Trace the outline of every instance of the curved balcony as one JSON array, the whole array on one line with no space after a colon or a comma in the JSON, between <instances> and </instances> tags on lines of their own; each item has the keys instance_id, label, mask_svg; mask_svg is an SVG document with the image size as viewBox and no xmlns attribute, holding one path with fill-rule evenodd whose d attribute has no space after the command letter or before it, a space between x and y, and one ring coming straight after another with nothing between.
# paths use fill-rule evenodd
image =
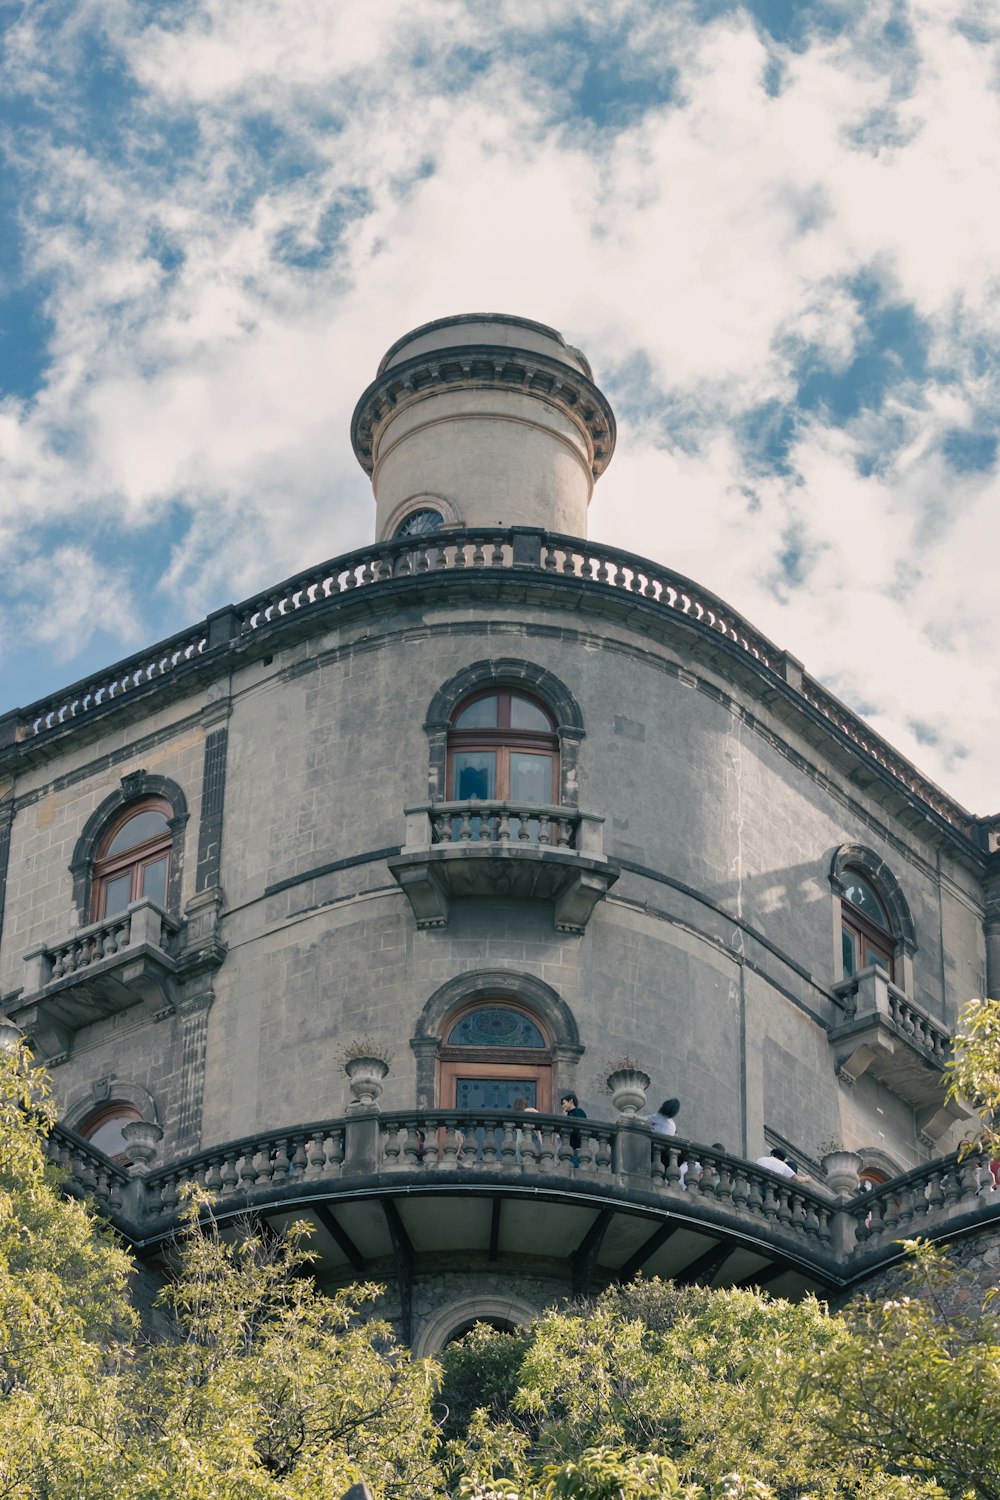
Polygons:
<instances>
[{"instance_id":1,"label":"curved balcony","mask_svg":"<svg viewBox=\"0 0 1000 1500\"><path fill-rule=\"evenodd\" d=\"M594 908L618 878L620 868L603 853L603 817L577 808L512 802L472 800L415 804L405 808L406 840L398 855L388 859L389 869L410 902L419 929L446 927L452 899L471 897L506 897L552 901L555 929L576 934L584 931Z\"/></svg>"},{"instance_id":2,"label":"curved balcony","mask_svg":"<svg viewBox=\"0 0 1000 1500\"><path fill-rule=\"evenodd\" d=\"M360 1277L399 1280L405 1321L415 1273L447 1264L532 1268L543 1262L573 1296L642 1273L717 1286L756 1285L793 1297L810 1289L829 1296L900 1257L900 1240L918 1234L937 1239L996 1227L1000 1206L988 1169L974 1158L946 1157L851 1199L838 1199L821 1184L796 1184L737 1157L682 1140L653 1135L642 1121L579 1121L580 1143L574 1150L564 1118L455 1111L357 1111L342 1118L249 1136L152 1170L140 1164L125 1172L71 1132L57 1128L50 1139L50 1155L66 1169L68 1190L91 1196L142 1255L155 1255L175 1231L184 1184L197 1184L212 1193L220 1222L251 1212L277 1232L298 1219L311 1223L319 1277L334 1282Z\"/></svg>"}]
</instances>

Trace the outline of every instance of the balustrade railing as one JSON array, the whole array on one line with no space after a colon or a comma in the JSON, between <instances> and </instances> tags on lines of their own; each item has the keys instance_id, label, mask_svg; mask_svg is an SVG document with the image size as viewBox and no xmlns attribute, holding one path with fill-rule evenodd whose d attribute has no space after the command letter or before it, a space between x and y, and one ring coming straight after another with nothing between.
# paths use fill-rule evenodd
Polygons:
<instances>
[{"instance_id":1,"label":"balustrade railing","mask_svg":"<svg viewBox=\"0 0 1000 1500\"><path fill-rule=\"evenodd\" d=\"M337 1120L255 1135L199 1153L167 1168L148 1173L145 1184L147 1215L175 1212L187 1186L199 1187L209 1192L220 1203L237 1196L248 1196L295 1182L327 1182L340 1176L345 1156L345 1120Z\"/></svg>"},{"instance_id":2,"label":"balustrade railing","mask_svg":"<svg viewBox=\"0 0 1000 1500\"><path fill-rule=\"evenodd\" d=\"M743 1215L762 1220L772 1227L828 1247L832 1239L832 1221L837 1205L831 1198L744 1160L684 1142L675 1137L653 1136L651 1143L651 1173L653 1180L669 1189L685 1189L690 1201L707 1200Z\"/></svg>"},{"instance_id":3,"label":"balustrade railing","mask_svg":"<svg viewBox=\"0 0 1000 1500\"><path fill-rule=\"evenodd\" d=\"M943 1230L958 1216L977 1212L1000 1219L1000 1198L987 1163L977 1156L941 1158L847 1201L837 1200L821 1186L796 1183L743 1159L674 1137L662 1137L639 1125L505 1111L423 1110L379 1113L360 1111L334 1120L252 1135L157 1169L123 1169L70 1130L57 1126L46 1143L49 1157L66 1171L70 1191L92 1197L112 1216L120 1212L134 1229L175 1218L189 1185L208 1191L222 1209L243 1207L261 1196L301 1198L349 1187L352 1176L432 1181L545 1179L571 1186L650 1194L695 1221L703 1211L716 1233L727 1222L754 1235L792 1241L826 1259L855 1260L901 1239Z\"/></svg>"},{"instance_id":4,"label":"balustrade railing","mask_svg":"<svg viewBox=\"0 0 1000 1500\"><path fill-rule=\"evenodd\" d=\"M858 1249L863 1250L900 1239L917 1237L958 1213L980 1209L1000 1212L1000 1195L991 1192L993 1181L989 1168L981 1157L971 1154L963 1157L955 1152L854 1197L846 1209L854 1221Z\"/></svg>"},{"instance_id":5,"label":"balustrade railing","mask_svg":"<svg viewBox=\"0 0 1000 1500\"><path fill-rule=\"evenodd\" d=\"M951 1033L942 1025L935 1021L909 999L903 991L893 984L880 966L872 965L833 987L850 1019L864 1020L869 1017L882 1016L916 1047L943 1066L949 1054L952 1043Z\"/></svg>"},{"instance_id":6,"label":"balustrade railing","mask_svg":"<svg viewBox=\"0 0 1000 1500\"><path fill-rule=\"evenodd\" d=\"M431 814L433 843L530 843L535 845L574 849L581 815L577 809L493 800L473 800L434 804Z\"/></svg>"},{"instance_id":7,"label":"balustrade railing","mask_svg":"<svg viewBox=\"0 0 1000 1500\"><path fill-rule=\"evenodd\" d=\"M152 901L144 899L130 905L126 911L79 929L65 939L34 948L25 955L26 971L24 990L26 994L36 993L47 985L85 971L125 950L134 950L145 943L168 952L180 924L168 916Z\"/></svg>"},{"instance_id":8,"label":"balustrade railing","mask_svg":"<svg viewBox=\"0 0 1000 1500\"><path fill-rule=\"evenodd\" d=\"M969 838L974 836L982 820L973 819L828 691L786 659L785 653L715 595L671 570L636 555L578 539L524 528L504 529L473 528L389 541L350 553L302 573L272 589L214 615L186 631L0 721L0 744L30 739L98 709L172 673L231 641L356 592L437 574L522 572L570 580L636 597L651 607L684 616L692 625L717 636L787 681L810 705L926 805Z\"/></svg>"},{"instance_id":9,"label":"balustrade railing","mask_svg":"<svg viewBox=\"0 0 1000 1500\"><path fill-rule=\"evenodd\" d=\"M615 1148L617 1125L588 1120L574 1121L570 1131L563 1116L489 1111L438 1111L407 1114L397 1113L381 1117L380 1162L385 1170L466 1170L483 1173L502 1167L516 1171L589 1175L609 1178L617 1168ZM570 1141L580 1136L576 1148Z\"/></svg>"},{"instance_id":10,"label":"balustrade railing","mask_svg":"<svg viewBox=\"0 0 1000 1500\"><path fill-rule=\"evenodd\" d=\"M121 1210L124 1199L124 1192L129 1180L127 1171L66 1127L56 1125L47 1138L45 1145L49 1160L65 1172L70 1190L77 1195L93 1198L99 1206L110 1211Z\"/></svg>"}]
</instances>

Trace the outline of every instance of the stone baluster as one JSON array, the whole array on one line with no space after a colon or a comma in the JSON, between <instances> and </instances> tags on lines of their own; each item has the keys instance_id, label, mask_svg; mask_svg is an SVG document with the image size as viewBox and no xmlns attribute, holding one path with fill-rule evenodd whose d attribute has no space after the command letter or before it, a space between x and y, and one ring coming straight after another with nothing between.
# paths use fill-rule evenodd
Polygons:
<instances>
[{"instance_id":1,"label":"stone baluster","mask_svg":"<svg viewBox=\"0 0 1000 1500\"><path fill-rule=\"evenodd\" d=\"M291 1139L291 1154L289 1164L289 1176L299 1178L304 1177L307 1169L306 1145L309 1138L304 1132L298 1132Z\"/></svg>"},{"instance_id":2,"label":"stone baluster","mask_svg":"<svg viewBox=\"0 0 1000 1500\"><path fill-rule=\"evenodd\" d=\"M346 1148L345 1130L340 1126L331 1133L327 1150L327 1161L328 1175L335 1177L341 1175L345 1158Z\"/></svg>"},{"instance_id":3,"label":"stone baluster","mask_svg":"<svg viewBox=\"0 0 1000 1500\"><path fill-rule=\"evenodd\" d=\"M497 1138L498 1126L495 1121L486 1120L482 1127L483 1132L482 1143L482 1161L484 1166L488 1168L496 1165L499 1154Z\"/></svg>"},{"instance_id":4,"label":"stone baluster","mask_svg":"<svg viewBox=\"0 0 1000 1500\"><path fill-rule=\"evenodd\" d=\"M471 818L470 812L467 804L467 809L462 813L460 824L459 837L461 841L467 842L472 840L473 834Z\"/></svg>"},{"instance_id":5,"label":"stone baluster","mask_svg":"<svg viewBox=\"0 0 1000 1500\"><path fill-rule=\"evenodd\" d=\"M407 1168L412 1170L423 1166L423 1144L422 1133L414 1119L409 1119L406 1124L404 1140L402 1146L403 1165Z\"/></svg>"},{"instance_id":6,"label":"stone baluster","mask_svg":"<svg viewBox=\"0 0 1000 1500\"><path fill-rule=\"evenodd\" d=\"M507 1168L518 1165L524 1155L531 1156L531 1131L522 1127L520 1121L507 1118L496 1128L501 1132L498 1150L498 1157L501 1166ZM520 1156L517 1129L521 1129Z\"/></svg>"},{"instance_id":7,"label":"stone baluster","mask_svg":"<svg viewBox=\"0 0 1000 1500\"><path fill-rule=\"evenodd\" d=\"M959 1164L958 1175L961 1191L961 1196L963 1200L975 1199L978 1195L981 1181L982 1167L982 1159L974 1154L970 1154Z\"/></svg>"},{"instance_id":8,"label":"stone baluster","mask_svg":"<svg viewBox=\"0 0 1000 1500\"><path fill-rule=\"evenodd\" d=\"M426 1121L424 1147L424 1168L432 1171L438 1164L439 1152L439 1126L436 1119L431 1118Z\"/></svg>"},{"instance_id":9,"label":"stone baluster","mask_svg":"<svg viewBox=\"0 0 1000 1500\"><path fill-rule=\"evenodd\" d=\"M460 1133L454 1121L450 1121L445 1125L443 1146L439 1165L443 1169L454 1169L457 1164L460 1152L469 1146L468 1139L460 1139Z\"/></svg>"},{"instance_id":10,"label":"stone baluster","mask_svg":"<svg viewBox=\"0 0 1000 1500\"><path fill-rule=\"evenodd\" d=\"M558 846L564 848L569 846L571 842L571 825L568 819L561 817L556 819L557 837Z\"/></svg>"},{"instance_id":11,"label":"stone baluster","mask_svg":"<svg viewBox=\"0 0 1000 1500\"><path fill-rule=\"evenodd\" d=\"M832 1236L832 1211L825 1206L819 1206L816 1211L818 1220L818 1228L817 1232L820 1242L825 1245L831 1244Z\"/></svg>"},{"instance_id":12,"label":"stone baluster","mask_svg":"<svg viewBox=\"0 0 1000 1500\"><path fill-rule=\"evenodd\" d=\"M569 1137L571 1132L569 1130L560 1134L559 1143L556 1155L556 1169L568 1174L572 1171L575 1153L573 1148L570 1144Z\"/></svg>"},{"instance_id":13,"label":"stone baluster","mask_svg":"<svg viewBox=\"0 0 1000 1500\"><path fill-rule=\"evenodd\" d=\"M501 842L507 842L510 838L510 816L508 808L505 805L498 818L497 831L497 839Z\"/></svg>"},{"instance_id":14,"label":"stone baluster","mask_svg":"<svg viewBox=\"0 0 1000 1500\"><path fill-rule=\"evenodd\" d=\"M503 533L497 533L493 539L490 561L490 565L496 567L502 567L504 563L503 540Z\"/></svg>"},{"instance_id":15,"label":"stone baluster","mask_svg":"<svg viewBox=\"0 0 1000 1500\"><path fill-rule=\"evenodd\" d=\"M665 1185L668 1190L676 1190L681 1181L680 1161L681 1151L677 1146L671 1145L665 1148L662 1153L663 1157L664 1177Z\"/></svg>"},{"instance_id":16,"label":"stone baluster","mask_svg":"<svg viewBox=\"0 0 1000 1500\"><path fill-rule=\"evenodd\" d=\"M547 542L543 544L542 567L546 570L552 571L556 569L557 565L556 558L556 550L553 544Z\"/></svg>"},{"instance_id":17,"label":"stone baluster","mask_svg":"<svg viewBox=\"0 0 1000 1500\"><path fill-rule=\"evenodd\" d=\"M179 1201L179 1174L175 1171L165 1173L161 1181L160 1203L163 1210L168 1213L174 1212Z\"/></svg>"},{"instance_id":18,"label":"stone baluster","mask_svg":"<svg viewBox=\"0 0 1000 1500\"><path fill-rule=\"evenodd\" d=\"M528 812L522 810L518 815L519 820L518 835L518 841L525 842L531 838L531 818Z\"/></svg>"},{"instance_id":19,"label":"stone baluster","mask_svg":"<svg viewBox=\"0 0 1000 1500\"><path fill-rule=\"evenodd\" d=\"M543 1172L550 1172L554 1167L556 1147L555 1143L556 1133L552 1125L543 1125L540 1129L539 1168Z\"/></svg>"},{"instance_id":20,"label":"stone baluster","mask_svg":"<svg viewBox=\"0 0 1000 1500\"><path fill-rule=\"evenodd\" d=\"M223 1195L227 1195L235 1191L239 1184L239 1176L236 1165L238 1158L238 1153L232 1149L224 1153L222 1176L222 1189Z\"/></svg>"},{"instance_id":21,"label":"stone baluster","mask_svg":"<svg viewBox=\"0 0 1000 1500\"><path fill-rule=\"evenodd\" d=\"M551 819L548 814L542 813L539 817L538 843L541 845L548 845L552 842L551 833Z\"/></svg>"},{"instance_id":22,"label":"stone baluster","mask_svg":"<svg viewBox=\"0 0 1000 1500\"><path fill-rule=\"evenodd\" d=\"M602 1128L599 1130L595 1165L598 1174L605 1174L611 1172L613 1160L612 1134L610 1130Z\"/></svg>"},{"instance_id":23,"label":"stone baluster","mask_svg":"<svg viewBox=\"0 0 1000 1500\"><path fill-rule=\"evenodd\" d=\"M928 1179L927 1192L928 1213L935 1214L944 1207L945 1197L941 1181L942 1175L940 1170L934 1170Z\"/></svg>"},{"instance_id":24,"label":"stone baluster","mask_svg":"<svg viewBox=\"0 0 1000 1500\"><path fill-rule=\"evenodd\" d=\"M592 1173L594 1168L597 1143L592 1132L589 1128L581 1132L581 1144L577 1151L578 1167L581 1172Z\"/></svg>"},{"instance_id":25,"label":"stone baluster","mask_svg":"<svg viewBox=\"0 0 1000 1500\"><path fill-rule=\"evenodd\" d=\"M792 1221L791 1196L791 1191L785 1181L780 1181L776 1188L776 1214L778 1222L787 1227Z\"/></svg>"},{"instance_id":26,"label":"stone baluster","mask_svg":"<svg viewBox=\"0 0 1000 1500\"><path fill-rule=\"evenodd\" d=\"M398 1122L392 1121L387 1121L382 1124L381 1136L382 1140L381 1149L381 1155L384 1166L388 1169L396 1168L399 1164L401 1151L400 1130Z\"/></svg>"}]
</instances>

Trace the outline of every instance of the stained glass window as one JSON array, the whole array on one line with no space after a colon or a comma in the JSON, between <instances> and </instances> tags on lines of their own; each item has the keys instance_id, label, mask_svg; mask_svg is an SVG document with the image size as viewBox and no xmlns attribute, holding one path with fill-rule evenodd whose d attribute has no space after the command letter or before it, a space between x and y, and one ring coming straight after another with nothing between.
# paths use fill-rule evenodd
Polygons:
<instances>
[{"instance_id":1,"label":"stained glass window","mask_svg":"<svg viewBox=\"0 0 1000 1500\"><path fill-rule=\"evenodd\" d=\"M507 1047L546 1048L546 1042L537 1026L525 1014L503 1007L490 1007L476 1010L463 1016L453 1027L448 1037L448 1044L478 1047Z\"/></svg>"}]
</instances>

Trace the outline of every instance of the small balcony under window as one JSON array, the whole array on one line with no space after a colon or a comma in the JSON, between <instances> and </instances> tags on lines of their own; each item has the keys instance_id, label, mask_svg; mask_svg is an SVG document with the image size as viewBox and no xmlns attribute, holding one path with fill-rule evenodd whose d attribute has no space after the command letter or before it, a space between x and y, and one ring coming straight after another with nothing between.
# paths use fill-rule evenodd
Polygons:
<instances>
[{"instance_id":1,"label":"small balcony under window","mask_svg":"<svg viewBox=\"0 0 1000 1500\"><path fill-rule=\"evenodd\" d=\"M419 928L439 928L447 925L451 900L469 897L502 897L551 901L556 929L582 934L593 910L618 878L619 867L603 853L603 817L577 808L525 801L473 800L419 804L406 807L406 841L399 854L388 861L389 869L409 900Z\"/></svg>"},{"instance_id":2,"label":"small balcony under window","mask_svg":"<svg viewBox=\"0 0 1000 1500\"><path fill-rule=\"evenodd\" d=\"M833 986L847 1018L828 1033L828 1040L837 1052L837 1073L841 1081L852 1085L865 1073L916 1109L919 1129L928 1143L936 1142L952 1124L971 1113L960 1100L945 1101L944 1067L952 1046L951 1032L920 1009L890 980L884 964L876 962Z\"/></svg>"},{"instance_id":3,"label":"small balcony under window","mask_svg":"<svg viewBox=\"0 0 1000 1500\"><path fill-rule=\"evenodd\" d=\"M128 905L125 909L82 928L62 939L41 945L25 955L25 982L18 1000L8 1013L31 1037L36 1050L47 1058L69 1051L73 1035L84 1027L144 1004L154 1012L174 1004L178 966L175 947L181 924L166 914L148 897Z\"/></svg>"}]
</instances>

